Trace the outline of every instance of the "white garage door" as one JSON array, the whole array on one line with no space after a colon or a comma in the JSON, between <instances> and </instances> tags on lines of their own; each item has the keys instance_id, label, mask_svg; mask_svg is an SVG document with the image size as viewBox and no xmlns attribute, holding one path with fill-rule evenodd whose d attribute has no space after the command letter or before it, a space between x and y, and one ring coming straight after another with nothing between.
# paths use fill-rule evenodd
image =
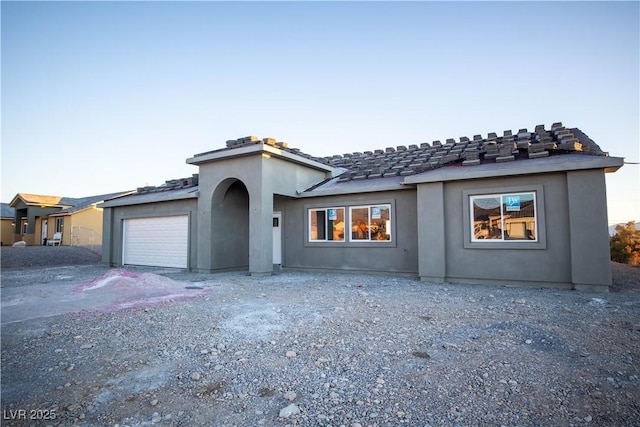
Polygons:
<instances>
[{"instance_id":1,"label":"white garage door","mask_svg":"<svg viewBox=\"0 0 640 427\"><path fill-rule=\"evenodd\" d=\"M157 266L181 268L187 268L188 244L188 215L178 216L143 218L124 220L123 245L123 264L130 265Z\"/></svg>"}]
</instances>

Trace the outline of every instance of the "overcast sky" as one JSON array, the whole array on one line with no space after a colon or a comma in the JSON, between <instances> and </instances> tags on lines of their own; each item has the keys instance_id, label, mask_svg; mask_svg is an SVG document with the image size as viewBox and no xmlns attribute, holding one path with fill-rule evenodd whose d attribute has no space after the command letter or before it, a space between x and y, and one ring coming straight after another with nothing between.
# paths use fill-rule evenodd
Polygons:
<instances>
[{"instance_id":1,"label":"overcast sky","mask_svg":"<svg viewBox=\"0 0 640 427\"><path fill-rule=\"evenodd\" d=\"M184 162L194 154L224 147L226 140L247 136L273 137L307 153L322 156L456 138L545 125L560 121L566 126L580 128L610 154L634 162L640 161L640 14L638 2L403 2L275 2L2 2L2 202L9 202L18 192L79 197L131 189L197 173L197 168ZM609 223L640 219L640 166L630 164L607 176Z\"/></svg>"}]
</instances>

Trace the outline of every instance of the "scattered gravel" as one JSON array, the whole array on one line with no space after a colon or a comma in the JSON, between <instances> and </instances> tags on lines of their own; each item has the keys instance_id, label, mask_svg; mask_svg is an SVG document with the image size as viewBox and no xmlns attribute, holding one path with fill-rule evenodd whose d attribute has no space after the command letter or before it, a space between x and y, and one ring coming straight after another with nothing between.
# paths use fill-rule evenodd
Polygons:
<instances>
[{"instance_id":1,"label":"scattered gravel","mask_svg":"<svg viewBox=\"0 0 640 427\"><path fill-rule=\"evenodd\" d=\"M640 292L640 266L632 266L619 263L613 262L611 263L612 269L612 285L610 290L613 292Z\"/></svg>"},{"instance_id":2,"label":"scattered gravel","mask_svg":"<svg viewBox=\"0 0 640 427\"><path fill-rule=\"evenodd\" d=\"M387 276L285 272L272 277L256 278L240 273L205 275L147 270L208 292L200 298L122 310L75 313L3 325L1 370L3 425L160 426L311 426L600 425L640 425L640 270L631 268L618 292L590 293L555 290L422 283L412 278ZM16 274L3 273L2 286L29 286ZM76 281L91 281L90 270L82 270ZM27 421L18 418L19 410L26 410ZM28 418L52 416L56 419L41 421Z\"/></svg>"},{"instance_id":3,"label":"scattered gravel","mask_svg":"<svg viewBox=\"0 0 640 427\"><path fill-rule=\"evenodd\" d=\"M1 262L2 270L17 268L38 268L50 266L62 266L96 264L101 262L101 255L86 248L82 247L58 246L27 246L23 247L1 247Z\"/></svg>"}]
</instances>

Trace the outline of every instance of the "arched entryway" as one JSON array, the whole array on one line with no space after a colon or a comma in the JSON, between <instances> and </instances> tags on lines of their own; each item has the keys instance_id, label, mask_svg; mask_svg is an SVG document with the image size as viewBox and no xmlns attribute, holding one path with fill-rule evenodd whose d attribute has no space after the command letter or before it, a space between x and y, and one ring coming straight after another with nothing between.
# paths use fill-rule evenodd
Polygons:
<instances>
[{"instance_id":1,"label":"arched entryway","mask_svg":"<svg viewBox=\"0 0 640 427\"><path fill-rule=\"evenodd\" d=\"M243 182L234 178L229 178L219 184L213 194L212 202L211 253L211 264L213 269L249 269L249 193Z\"/></svg>"}]
</instances>

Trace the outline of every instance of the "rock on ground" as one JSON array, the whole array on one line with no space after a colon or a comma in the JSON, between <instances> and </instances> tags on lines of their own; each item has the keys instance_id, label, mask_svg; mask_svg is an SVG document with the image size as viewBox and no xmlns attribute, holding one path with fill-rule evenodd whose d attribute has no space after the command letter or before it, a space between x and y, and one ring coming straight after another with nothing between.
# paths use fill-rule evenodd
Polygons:
<instances>
[{"instance_id":1,"label":"rock on ground","mask_svg":"<svg viewBox=\"0 0 640 427\"><path fill-rule=\"evenodd\" d=\"M154 306L105 312L77 312L2 325L1 384L2 410L10 415L21 409L56 416L41 425L161 425L165 426L216 425L384 426L443 425L639 425L640 356L640 283L628 279L619 291L598 294L549 289L533 289L426 283L403 277L344 274L284 272L273 277L253 278L241 272L204 275L167 271L161 274L208 292L197 299L170 301ZM32 268L27 275L2 272L2 286L25 287L40 271ZM92 269L56 269L49 285L59 286L54 276L71 276L80 283L93 278L85 276ZM21 426L30 422L3 418L3 426ZM44 268L42 284L50 273ZM19 303L2 299L3 305ZM290 350L296 357L285 357Z\"/></svg>"}]
</instances>

